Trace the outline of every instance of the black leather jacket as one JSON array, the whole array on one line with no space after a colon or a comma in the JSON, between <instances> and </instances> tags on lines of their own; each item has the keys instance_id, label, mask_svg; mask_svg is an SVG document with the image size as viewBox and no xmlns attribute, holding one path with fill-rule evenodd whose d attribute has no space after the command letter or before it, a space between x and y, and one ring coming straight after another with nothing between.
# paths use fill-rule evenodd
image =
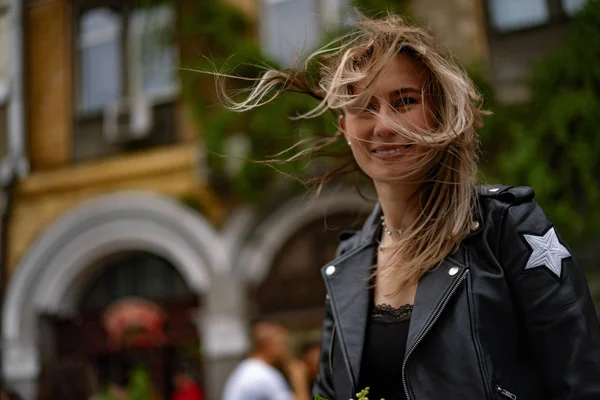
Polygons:
<instances>
[{"instance_id":1,"label":"black leather jacket","mask_svg":"<svg viewBox=\"0 0 600 400\"><path fill-rule=\"evenodd\" d=\"M528 187L478 187L478 207L472 232L463 242L458 251L421 279L416 294L404 361L398 371L398 382L403 384L409 400L477 400L506 399L531 400L600 400L600 326L584 275L561 242L555 230L533 198L534 192ZM377 206L361 231L343 239L335 259L321 269L327 289L319 374L312 392L330 399L349 400L362 388L357 388L370 296L368 282L381 209Z\"/></svg>"}]
</instances>

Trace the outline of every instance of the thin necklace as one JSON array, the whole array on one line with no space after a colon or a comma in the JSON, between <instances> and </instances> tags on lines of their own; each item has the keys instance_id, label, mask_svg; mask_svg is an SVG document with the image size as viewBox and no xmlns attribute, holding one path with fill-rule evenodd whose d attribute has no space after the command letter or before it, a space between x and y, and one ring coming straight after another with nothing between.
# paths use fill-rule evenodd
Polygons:
<instances>
[{"instance_id":1,"label":"thin necklace","mask_svg":"<svg viewBox=\"0 0 600 400\"><path fill-rule=\"evenodd\" d=\"M383 216L381 216L381 224L384 232L388 234L390 236L393 234L401 234L405 231L404 230L400 229L389 229L385 221L385 217Z\"/></svg>"},{"instance_id":2,"label":"thin necklace","mask_svg":"<svg viewBox=\"0 0 600 400\"><path fill-rule=\"evenodd\" d=\"M404 229L389 229L385 221L385 217L381 215L381 226L383 230L383 232L387 234L388 236L392 236L393 234L400 235L406 232L408 230ZM387 247L380 244L379 249L380 251L384 251Z\"/></svg>"}]
</instances>

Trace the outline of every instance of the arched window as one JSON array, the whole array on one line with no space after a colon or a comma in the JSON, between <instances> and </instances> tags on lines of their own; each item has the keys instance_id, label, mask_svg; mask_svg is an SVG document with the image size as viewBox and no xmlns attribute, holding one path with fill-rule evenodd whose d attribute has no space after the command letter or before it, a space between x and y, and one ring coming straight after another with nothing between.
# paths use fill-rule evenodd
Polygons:
<instances>
[{"instance_id":1,"label":"arched window","mask_svg":"<svg viewBox=\"0 0 600 400\"><path fill-rule=\"evenodd\" d=\"M80 310L100 309L121 298L132 296L158 300L175 299L193 296L191 292L174 266L167 261L155 255L140 251L136 251L115 255L102 261L99 268L102 272L90 285L80 303Z\"/></svg>"},{"instance_id":2,"label":"arched window","mask_svg":"<svg viewBox=\"0 0 600 400\"><path fill-rule=\"evenodd\" d=\"M176 268L168 261L151 253L140 251L133 251L113 255L90 267L89 285L80 300L78 316L64 318L46 317L53 328L56 342L51 344L55 351L55 356L72 356L83 357L91 362L95 370L100 387L113 384L125 385L133 372L141 366L147 369L151 376L153 389L163 398L169 398L173 390L172 377L175 371L184 361L192 366L195 373L201 378L201 355L199 349L197 318L199 308L197 296L190 290Z\"/></svg>"},{"instance_id":3,"label":"arched window","mask_svg":"<svg viewBox=\"0 0 600 400\"><path fill-rule=\"evenodd\" d=\"M251 312L255 317L277 319L289 326L301 329L312 329L321 323L325 293L325 288L320 272L320 268L334 257L341 232L360 229L367 215L354 212L347 213L337 213L309 223L298 231L278 253L265 280L259 285L251 285L249 295L253 308Z\"/></svg>"}]
</instances>

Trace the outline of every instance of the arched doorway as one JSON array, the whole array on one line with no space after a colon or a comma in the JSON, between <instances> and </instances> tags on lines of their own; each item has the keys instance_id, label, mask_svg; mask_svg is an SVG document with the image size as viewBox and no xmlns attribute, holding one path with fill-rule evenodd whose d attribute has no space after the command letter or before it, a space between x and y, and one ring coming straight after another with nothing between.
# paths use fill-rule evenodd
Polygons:
<instances>
[{"instance_id":1,"label":"arched doorway","mask_svg":"<svg viewBox=\"0 0 600 400\"><path fill-rule=\"evenodd\" d=\"M100 386L117 385L125 387L133 373L142 369L150 376L153 389L160 398L169 398L173 389L172 378L177 369L183 365L193 370L197 379L202 380L202 369L196 323L199 310L197 298L171 263L165 259L146 251L129 251L115 254L105 258L89 268L98 274L89 281L77 306L77 317L63 318L50 318L55 331L57 357L75 356L89 360L97 373Z\"/></svg>"},{"instance_id":2,"label":"arched doorway","mask_svg":"<svg viewBox=\"0 0 600 400\"><path fill-rule=\"evenodd\" d=\"M305 332L319 330L323 315L323 307L325 295L325 287L320 272L321 267L335 257L335 251L339 243L339 237L342 232L360 229L367 216L366 210L347 210L331 213L326 216L305 222L304 226L299 227L296 232L276 253L267 275L262 281L248 285L251 312L256 318L277 320L296 331Z\"/></svg>"},{"instance_id":3,"label":"arched doorway","mask_svg":"<svg viewBox=\"0 0 600 400\"><path fill-rule=\"evenodd\" d=\"M26 399L36 399L37 382L41 367L48 360L45 355L56 351L42 342L53 326L43 321L49 317L67 319L77 315L81 302L103 270L102 262L115 255L139 251L144 251L168 261L175 268L191 291L199 298L206 295L214 278L227 270L222 245L210 223L175 200L155 193L138 191L130 191L102 196L84 203L62 216L36 240L18 265L9 283L3 305L2 343L4 350L1 355L5 380Z\"/></svg>"}]
</instances>

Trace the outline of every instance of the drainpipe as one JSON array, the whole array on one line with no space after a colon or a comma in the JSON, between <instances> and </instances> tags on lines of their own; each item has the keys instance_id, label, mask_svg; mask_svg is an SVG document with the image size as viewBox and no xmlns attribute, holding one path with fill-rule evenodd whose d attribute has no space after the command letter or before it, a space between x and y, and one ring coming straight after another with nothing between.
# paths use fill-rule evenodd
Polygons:
<instances>
[{"instance_id":1,"label":"drainpipe","mask_svg":"<svg viewBox=\"0 0 600 400\"><path fill-rule=\"evenodd\" d=\"M10 0L8 12L10 20L10 79L9 96L8 119L8 130L9 166L2 166L3 171L1 177L4 185L11 180L12 172L16 173L17 177L23 178L29 173L29 163L25 155L25 126L24 103L24 62L23 39L23 4L24 0ZM4 160L1 164L8 164Z\"/></svg>"},{"instance_id":2,"label":"drainpipe","mask_svg":"<svg viewBox=\"0 0 600 400\"><path fill-rule=\"evenodd\" d=\"M25 127L24 104L24 64L23 37L23 0L9 0L8 11L10 36L9 41L9 55L10 65L9 69L8 110L8 155L0 163L0 184L1 188L0 211L0 308L3 312L5 289L7 285L6 261L8 238L7 232L13 200L13 194L17 178L23 178L29 173L29 163L25 155ZM4 370L3 325L2 327L3 316L0 316L0 384L4 385L5 381Z\"/></svg>"}]
</instances>

